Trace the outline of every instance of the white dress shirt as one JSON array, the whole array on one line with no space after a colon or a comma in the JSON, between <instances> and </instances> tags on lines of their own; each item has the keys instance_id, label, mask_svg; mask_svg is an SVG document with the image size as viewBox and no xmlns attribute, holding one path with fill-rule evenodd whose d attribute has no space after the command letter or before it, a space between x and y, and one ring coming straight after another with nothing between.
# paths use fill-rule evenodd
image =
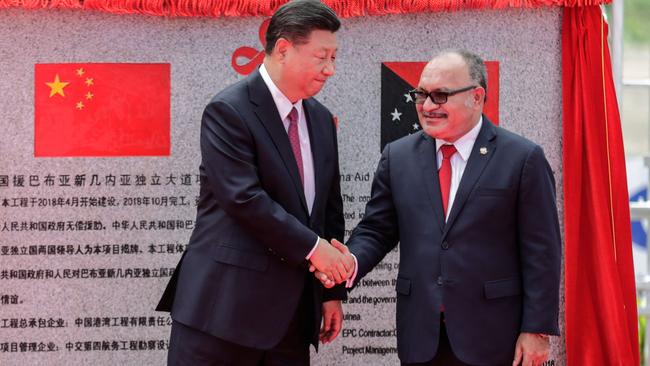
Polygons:
<instances>
[{"instance_id":1,"label":"white dress shirt","mask_svg":"<svg viewBox=\"0 0 650 366\"><path fill-rule=\"evenodd\" d=\"M268 73L264 65L259 68L260 75L269 89L282 121L286 132L288 132L290 122L288 116L294 106L298 113L298 131L303 169L304 186L303 187L306 201L309 213L311 214L315 197L315 189L314 166L309 134L305 114L302 103L302 98L293 105L290 101L278 88L274 83Z\"/></svg>"},{"instance_id":2,"label":"white dress shirt","mask_svg":"<svg viewBox=\"0 0 650 366\"><path fill-rule=\"evenodd\" d=\"M451 169L451 180L448 206L449 208L445 218L447 219L452 208L455 197L457 191L468 160L482 125L482 115L477 124L468 132L453 143L457 151L450 159ZM437 152L437 165L439 171L443 157L439 147L445 144L453 144L440 139L435 139ZM358 268L358 263L356 258L353 254L355 262L355 268L354 272L346 284L347 289L351 287L356 279Z\"/></svg>"},{"instance_id":3,"label":"white dress shirt","mask_svg":"<svg viewBox=\"0 0 650 366\"><path fill-rule=\"evenodd\" d=\"M301 99L294 104L284 95L274 83L263 63L259 70L261 76L268 88L271 94L284 126L285 131L288 132L290 122L288 116L294 106L298 113L298 131L303 169L303 189L309 214L311 214L315 197L315 188L314 165L306 118ZM315 250L320 238L317 238L315 245L305 258L309 259Z\"/></svg>"},{"instance_id":4,"label":"white dress shirt","mask_svg":"<svg viewBox=\"0 0 650 366\"><path fill-rule=\"evenodd\" d=\"M439 139L435 139L437 152L437 162L438 170L440 169L443 157L440 147L445 144L453 144L457 151L450 159L451 169L451 180L449 196L448 209L445 217L445 221L449 217L449 213L451 212L457 191L468 160L482 125L482 115L477 124L467 133L452 143Z\"/></svg>"}]
</instances>

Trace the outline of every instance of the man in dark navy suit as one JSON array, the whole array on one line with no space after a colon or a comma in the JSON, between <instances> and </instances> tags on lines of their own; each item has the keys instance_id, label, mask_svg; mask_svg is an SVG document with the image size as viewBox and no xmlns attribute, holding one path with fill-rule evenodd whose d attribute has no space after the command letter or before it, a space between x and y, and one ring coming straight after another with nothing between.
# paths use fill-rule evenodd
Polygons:
<instances>
[{"instance_id":1,"label":"man in dark navy suit","mask_svg":"<svg viewBox=\"0 0 650 366\"><path fill-rule=\"evenodd\" d=\"M400 263L397 281L397 337L399 357L403 365L541 365L549 354L549 335L559 335L558 321L561 244L553 174L541 148L529 140L495 126L482 114L487 88L486 68L480 57L465 51L454 51L440 54L431 60L423 71L417 88L411 92L423 131L390 143L384 149L373 181L371 199L367 204L365 216L353 232L347 244L359 265L352 281L362 278L400 242ZM347 248L338 243L333 244L347 254ZM327 283L327 276L316 274Z\"/></svg>"},{"instance_id":2,"label":"man in dark navy suit","mask_svg":"<svg viewBox=\"0 0 650 366\"><path fill-rule=\"evenodd\" d=\"M202 159L200 167L201 185L196 224L188 246L157 309L170 312L173 320L168 365L309 366L309 344L317 345L318 339L325 343L335 339L341 327L342 313L340 301L347 296L343 287L326 290L307 270L310 264L337 280L348 277L354 268L353 259L344 256L326 241L335 238L342 240L344 227L340 189L336 129L331 112L313 98L334 73L337 42L335 33L341 25L335 13L319 1L297 0L280 7L271 19L266 36L266 55L262 66L246 78L217 94L206 107L202 118L200 142Z\"/></svg>"}]
</instances>

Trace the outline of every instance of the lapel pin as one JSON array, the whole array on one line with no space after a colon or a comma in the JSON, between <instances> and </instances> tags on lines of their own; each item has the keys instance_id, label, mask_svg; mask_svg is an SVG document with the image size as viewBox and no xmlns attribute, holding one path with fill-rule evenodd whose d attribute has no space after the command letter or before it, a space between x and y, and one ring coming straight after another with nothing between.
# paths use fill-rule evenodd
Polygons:
<instances>
[{"instance_id":1,"label":"lapel pin","mask_svg":"<svg viewBox=\"0 0 650 366\"><path fill-rule=\"evenodd\" d=\"M485 155L489 152L488 151L486 147L481 147L480 150L479 149L481 155Z\"/></svg>"}]
</instances>

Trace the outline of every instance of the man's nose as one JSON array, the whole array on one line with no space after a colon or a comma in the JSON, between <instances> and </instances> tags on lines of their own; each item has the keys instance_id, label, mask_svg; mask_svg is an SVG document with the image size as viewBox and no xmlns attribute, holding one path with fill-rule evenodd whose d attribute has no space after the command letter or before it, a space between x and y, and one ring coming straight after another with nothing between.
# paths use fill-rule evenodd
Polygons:
<instances>
[{"instance_id":1,"label":"man's nose","mask_svg":"<svg viewBox=\"0 0 650 366\"><path fill-rule=\"evenodd\" d=\"M333 60L328 60L325 65L322 71L323 74L329 77L333 75L334 75L336 67L335 65L335 61Z\"/></svg>"}]
</instances>

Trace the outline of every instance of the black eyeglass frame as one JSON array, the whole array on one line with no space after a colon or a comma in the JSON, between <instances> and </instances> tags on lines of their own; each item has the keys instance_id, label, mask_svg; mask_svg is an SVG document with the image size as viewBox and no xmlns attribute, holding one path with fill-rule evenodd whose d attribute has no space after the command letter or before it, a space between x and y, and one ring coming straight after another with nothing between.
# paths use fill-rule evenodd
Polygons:
<instances>
[{"instance_id":1,"label":"black eyeglass frame","mask_svg":"<svg viewBox=\"0 0 650 366\"><path fill-rule=\"evenodd\" d=\"M465 87L448 91L440 91L436 90L429 92L419 89L413 89L408 92L411 97L416 104L423 104L426 102L427 98L431 98L432 102L436 104L444 104L448 102L448 97L480 87L477 85L472 85ZM418 98L418 94L422 96L426 95L425 99ZM417 101L419 99L422 101Z\"/></svg>"}]
</instances>

